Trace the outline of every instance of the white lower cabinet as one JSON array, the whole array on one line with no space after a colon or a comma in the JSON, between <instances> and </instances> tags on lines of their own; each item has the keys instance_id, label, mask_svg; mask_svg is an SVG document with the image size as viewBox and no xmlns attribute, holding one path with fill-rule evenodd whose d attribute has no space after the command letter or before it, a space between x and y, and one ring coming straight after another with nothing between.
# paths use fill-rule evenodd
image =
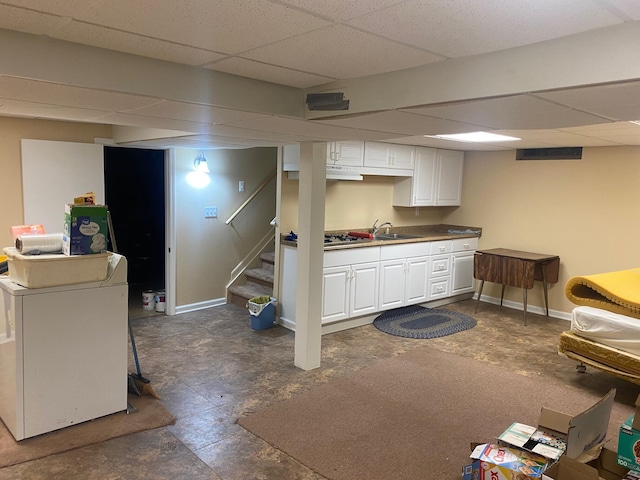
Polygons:
<instances>
[{"instance_id":1,"label":"white lower cabinet","mask_svg":"<svg viewBox=\"0 0 640 480\"><path fill-rule=\"evenodd\" d=\"M473 258L478 242L477 237L459 239L343 249L325 251L323 260L322 303L321 321L324 325L408 305L424 303L474 291ZM296 280L296 267L297 251L296 247L282 246L280 318L284 325L295 326Z\"/></svg>"},{"instance_id":2,"label":"white lower cabinet","mask_svg":"<svg viewBox=\"0 0 640 480\"><path fill-rule=\"evenodd\" d=\"M322 324L354 317L378 312L378 301L379 261L380 247L329 251L324 254L322 310Z\"/></svg>"},{"instance_id":3,"label":"white lower cabinet","mask_svg":"<svg viewBox=\"0 0 640 480\"><path fill-rule=\"evenodd\" d=\"M427 282L430 262L429 255L429 242L409 244L382 246L380 255L379 310L386 310L427 301Z\"/></svg>"},{"instance_id":4,"label":"white lower cabinet","mask_svg":"<svg viewBox=\"0 0 640 480\"><path fill-rule=\"evenodd\" d=\"M451 277L451 295L455 295L474 292L475 288L475 280L473 274L473 270L474 254L478 244L478 237L472 238L457 239L452 241L452 259L451 268L452 272Z\"/></svg>"}]
</instances>

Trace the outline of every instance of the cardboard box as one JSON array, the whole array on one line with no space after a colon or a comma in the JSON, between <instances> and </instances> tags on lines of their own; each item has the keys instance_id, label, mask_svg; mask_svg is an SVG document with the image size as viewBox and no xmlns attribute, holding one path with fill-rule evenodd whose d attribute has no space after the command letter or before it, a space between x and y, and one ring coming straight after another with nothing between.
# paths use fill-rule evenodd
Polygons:
<instances>
[{"instance_id":1,"label":"cardboard box","mask_svg":"<svg viewBox=\"0 0 640 480\"><path fill-rule=\"evenodd\" d=\"M7 247L3 249L8 258L9 277L11 281L24 287L32 289L101 281L107 280L109 261L112 253L106 253L87 256L67 256L60 254L22 255L13 247Z\"/></svg>"},{"instance_id":2,"label":"cardboard box","mask_svg":"<svg viewBox=\"0 0 640 480\"><path fill-rule=\"evenodd\" d=\"M557 461L566 450L566 440L558 437L536 427L515 422L504 432L498 438L498 443L501 445L516 447L542 456L553 462Z\"/></svg>"},{"instance_id":3,"label":"cardboard box","mask_svg":"<svg viewBox=\"0 0 640 480\"><path fill-rule=\"evenodd\" d=\"M640 395L636 400L635 404L636 408L635 412L621 426L619 431L617 463L620 465L640 473Z\"/></svg>"},{"instance_id":4,"label":"cardboard box","mask_svg":"<svg viewBox=\"0 0 640 480\"><path fill-rule=\"evenodd\" d=\"M627 477L628 469L622 467L617 464L617 453L611 450L603 448L599 456L587 464L579 462L566 456L562 456L558 463L545 472L543 476L543 480L621 480Z\"/></svg>"},{"instance_id":5,"label":"cardboard box","mask_svg":"<svg viewBox=\"0 0 640 480\"><path fill-rule=\"evenodd\" d=\"M64 221L63 253L66 255L83 255L107 252L108 225L107 216L107 207L102 205L79 205L67 204L65 208Z\"/></svg>"},{"instance_id":6,"label":"cardboard box","mask_svg":"<svg viewBox=\"0 0 640 480\"><path fill-rule=\"evenodd\" d=\"M470 457L476 460L470 465L466 466L463 470L463 480L540 480L548 464L545 458L519 449L500 446L493 444L483 444L475 448Z\"/></svg>"},{"instance_id":7,"label":"cardboard box","mask_svg":"<svg viewBox=\"0 0 640 480\"><path fill-rule=\"evenodd\" d=\"M616 390L612 388L605 396L588 409L581 413L573 416L544 407L542 408L535 431L539 431L553 438L566 442L565 456L585 463L597 457L606 438L612 408ZM527 444L518 445L518 435L508 435L509 429L499 437L499 442L520 448ZM528 446L537 447L537 453L548 450L535 442Z\"/></svg>"}]
</instances>

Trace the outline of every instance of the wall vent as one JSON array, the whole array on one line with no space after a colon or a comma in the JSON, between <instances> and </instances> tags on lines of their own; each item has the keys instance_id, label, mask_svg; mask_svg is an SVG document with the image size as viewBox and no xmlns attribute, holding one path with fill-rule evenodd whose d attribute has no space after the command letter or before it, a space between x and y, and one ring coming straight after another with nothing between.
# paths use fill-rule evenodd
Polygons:
<instances>
[{"instance_id":1,"label":"wall vent","mask_svg":"<svg viewBox=\"0 0 640 480\"><path fill-rule=\"evenodd\" d=\"M516 160L547 160L570 159L582 159L582 147L564 147L562 148L545 148L523 149L516 149Z\"/></svg>"}]
</instances>

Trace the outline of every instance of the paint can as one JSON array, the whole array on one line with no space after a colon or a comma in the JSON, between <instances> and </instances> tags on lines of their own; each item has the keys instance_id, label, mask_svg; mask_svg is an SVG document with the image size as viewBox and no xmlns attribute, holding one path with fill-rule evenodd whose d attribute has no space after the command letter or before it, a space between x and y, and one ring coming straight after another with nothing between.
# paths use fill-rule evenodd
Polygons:
<instances>
[{"instance_id":1,"label":"paint can","mask_svg":"<svg viewBox=\"0 0 640 480\"><path fill-rule=\"evenodd\" d=\"M155 310L158 312L165 312L166 302L166 294L165 290L159 290L155 298Z\"/></svg>"},{"instance_id":2,"label":"paint can","mask_svg":"<svg viewBox=\"0 0 640 480\"><path fill-rule=\"evenodd\" d=\"M152 290L147 290L142 292L142 300L143 310L154 310L155 306L155 292Z\"/></svg>"}]
</instances>

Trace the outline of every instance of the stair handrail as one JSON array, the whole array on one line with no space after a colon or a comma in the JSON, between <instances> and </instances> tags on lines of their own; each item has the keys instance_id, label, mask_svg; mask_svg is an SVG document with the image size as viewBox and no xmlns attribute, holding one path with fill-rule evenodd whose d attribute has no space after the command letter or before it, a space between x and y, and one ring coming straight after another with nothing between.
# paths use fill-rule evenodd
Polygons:
<instances>
[{"instance_id":1,"label":"stair handrail","mask_svg":"<svg viewBox=\"0 0 640 480\"><path fill-rule=\"evenodd\" d=\"M225 222L226 225L229 225L238 214L258 195L272 180L276 178L277 174L277 171L274 171L271 176L256 189L240 206Z\"/></svg>"},{"instance_id":2,"label":"stair handrail","mask_svg":"<svg viewBox=\"0 0 640 480\"><path fill-rule=\"evenodd\" d=\"M274 241L275 235L275 228L271 227L262 238L254 247L236 266L232 271L230 279L225 287L225 291L229 289L251 264L255 260L256 260L265 248Z\"/></svg>"}]
</instances>

